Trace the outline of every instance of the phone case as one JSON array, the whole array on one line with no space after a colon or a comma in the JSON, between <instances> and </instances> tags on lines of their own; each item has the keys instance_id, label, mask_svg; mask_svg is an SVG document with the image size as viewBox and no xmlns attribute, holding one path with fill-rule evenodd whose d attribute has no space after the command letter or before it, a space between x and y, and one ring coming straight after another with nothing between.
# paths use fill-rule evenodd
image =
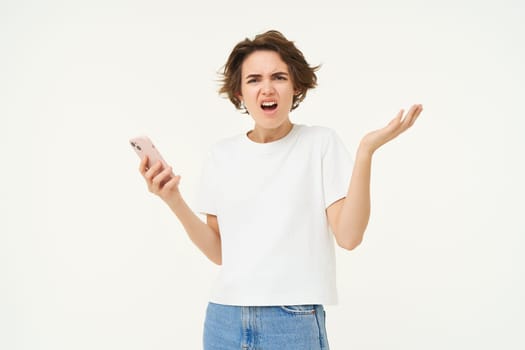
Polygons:
<instances>
[{"instance_id":1,"label":"phone case","mask_svg":"<svg viewBox=\"0 0 525 350\"><path fill-rule=\"evenodd\" d=\"M141 160L147 155L148 157L148 161L147 168L154 164L160 160L163 165L163 168L167 167L167 163L165 161L162 157L160 153L149 138L145 136L141 136L130 139L130 143L133 148Z\"/></svg>"}]
</instances>

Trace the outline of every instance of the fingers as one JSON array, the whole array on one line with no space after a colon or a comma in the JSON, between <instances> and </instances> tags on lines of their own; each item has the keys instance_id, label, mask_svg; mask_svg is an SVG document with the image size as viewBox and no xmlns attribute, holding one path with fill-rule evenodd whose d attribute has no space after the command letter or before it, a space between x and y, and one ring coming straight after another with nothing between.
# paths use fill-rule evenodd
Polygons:
<instances>
[{"instance_id":1,"label":"fingers","mask_svg":"<svg viewBox=\"0 0 525 350\"><path fill-rule=\"evenodd\" d=\"M416 105L412 105L404 117L402 121L403 123L407 123L407 122L412 116L416 108Z\"/></svg>"},{"instance_id":2,"label":"fingers","mask_svg":"<svg viewBox=\"0 0 525 350\"><path fill-rule=\"evenodd\" d=\"M403 115L404 111L405 110L401 109L396 116L389 124L395 124L396 126L401 122Z\"/></svg>"},{"instance_id":3,"label":"fingers","mask_svg":"<svg viewBox=\"0 0 525 350\"><path fill-rule=\"evenodd\" d=\"M418 116L419 116L423 109L423 106L420 104L419 104L414 112L414 115L411 121L410 122L408 127L411 127L415 122Z\"/></svg>"},{"instance_id":4,"label":"fingers","mask_svg":"<svg viewBox=\"0 0 525 350\"><path fill-rule=\"evenodd\" d=\"M405 116L402 108L396 116L388 125L388 135L389 133L388 139L392 139L396 137L405 131L414 124L417 118L420 114L422 110L422 104L415 104L411 106Z\"/></svg>"},{"instance_id":5,"label":"fingers","mask_svg":"<svg viewBox=\"0 0 525 350\"><path fill-rule=\"evenodd\" d=\"M417 118L420 114L422 110L422 105L420 104L415 104L411 106L411 107L404 118L401 123L401 128L400 132L403 132L414 124Z\"/></svg>"},{"instance_id":6,"label":"fingers","mask_svg":"<svg viewBox=\"0 0 525 350\"><path fill-rule=\"evenodd\" d=\"M395 118L391 120L387 126L386 130L387 130L389 134L393 135L398 133L398 131L402 124L402 120L404 112L404 111L402 108L398 113Z\"/></svg>"},{"instance_id":7,"label":"fingers","mask_svg":"<svg viewBox=\"0 0 525 350\"><path fill-rule=\"evenodd\" d=\"M153 188L157 190L160 190L168 181L172 176L172 169L171 167L167 167L167 168L161 171L161 172L154 176L151 182Z\"/></svg>"},{"instance_id":8,"label":"fingers","mask_svg":"<svg viewBox=\"0 0 525 350\"><path fill-rule=\"evenodd\" d=\"M164 170L160 161L145 172L144 177L148 186L149 191L154 194L158 195L162 197L166 195L170 192L176 189L180 181L180 176L175 176L173 173L172 167L167 166Z\"/></svg>"},{"instance_id":9,"label":"fingers","mask_svg":"<svg viewBox=\"0 0 525 350\"><path fill-rule=\"evenodd\" d=\"M155 193L157 192L162 181L166 176L165 172L168 170L170 173L172 168L162 169L162 163L159 161L149 168L147 166L148 161L147 156L141 161L139 168L140 171L146 181L148 188L151 192Z\"/></svg>"},{"instance_id":10,"label":"fingers","mask_svg":"<svg viewBox=\"0 0 525 350\"><path fill-rule=\"evenodd\" d=\"M362 145L366 145L373 152L384 144L395 138L412 126L422 111L423 109L421 104L416 104L411 106L411 107L405 116L402 108L395 117L390 121L386 127L368 133L362 140Z\"/></svg>"},{"instance_id":11,"label":"fingers","mask_svg":"<svg viewBox=\"0 0 525 350\"><path fill-rule=\"evenodd\" d=\"M170 180L163 186L163 189L170 191L172 190L179 185L181 177L178 175L176 176L172 176Z\"/></svg>"},{"instance_id":12,"label":"fingers","mask_svg":"<svg viewBox=\"0 0 525 350\"><path fill-rule=\"evenodd\" d=\"M161 171L162 165L160 161L159 161L156 163L148 169L148 168L144 166L144 170L143 175L145 179L146 179L148 183L152 182L153 178Z\"/></svg>"},{"instance_id":13,"label":"fingers","mask_svg":"<svg viewBox=\"0 0 525 350\"><path fill-rule=\"evenodd\" d=\"M148 158L147 156L144 156L140 163L139 168L140 173L144 176L147 170Z\"/></svg>"}]
</instances>

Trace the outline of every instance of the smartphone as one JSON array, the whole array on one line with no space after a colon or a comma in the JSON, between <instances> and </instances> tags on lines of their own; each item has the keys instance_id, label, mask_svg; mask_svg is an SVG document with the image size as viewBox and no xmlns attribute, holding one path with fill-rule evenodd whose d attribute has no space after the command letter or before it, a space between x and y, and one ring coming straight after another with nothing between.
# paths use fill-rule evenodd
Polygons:
<instances>
[{"instance_id":1,"label":"smartphone","mask_svg":"<svg viewBox=\"0 0 525 350\"><path fill-rule=\"evenodd\" d=\"M148 169L159 161L163 164L163 169L167 167L167 164L163 158L160 153L149 138L145 136L141 136L130 139L129 141L131 145L141 160L146 156L148 157L148 164L146 165L147 169Z\"/></svg>"}]
</instances>

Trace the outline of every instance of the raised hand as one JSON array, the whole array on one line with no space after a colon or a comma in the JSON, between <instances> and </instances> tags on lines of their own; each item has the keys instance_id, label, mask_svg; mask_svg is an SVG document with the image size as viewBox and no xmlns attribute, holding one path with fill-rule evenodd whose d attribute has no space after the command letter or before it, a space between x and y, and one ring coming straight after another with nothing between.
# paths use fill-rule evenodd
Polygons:
<instances>
[{"instance_id":1,"label":"raised hand","mask_svg":"<svg viewBox=\"0 0 525 350\"><path fill-rule=\"evenodd\" d=\"M422 104L413 104L404 117L403 118L404 110L402 109L395 118L388 123L388 125L383 128L370 132L363 137L359 146L371 154L375 152L381 146L395 138L413 125L423 109Z\"/></svg>"}]
</instances>

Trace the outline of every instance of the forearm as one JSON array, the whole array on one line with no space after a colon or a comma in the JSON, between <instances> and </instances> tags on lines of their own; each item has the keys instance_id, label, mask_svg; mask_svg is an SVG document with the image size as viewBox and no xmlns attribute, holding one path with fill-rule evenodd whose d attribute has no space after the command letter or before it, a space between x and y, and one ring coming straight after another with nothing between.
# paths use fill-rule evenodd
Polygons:
<instances>
[{"instance_id":1,"label":"forearm","mask_svg":"<svg viewBox=\"0 0 525 350\"><path fill-rule=\"evenodd\" d=\"M361 145L357 152L349 188L338 218L337 227L337 231L338 241L343 245L351 249L360 244L369 221L370 213L370 184L371 172L372 152L365 147Z\"/></svg>"},{"instance_id":2,"label":"forearm","mask_svg":"<svg viewBox=\"0 0 525 350\"><path fill-rule=\"evenodd\" d=\"M170 208L175 214L183 226L189 237L196 246L213 262L219 265L222 263L221 244L220 234L216 232L208 225L201 220L189 207L182 197L179 192L168 200L166 202Z\"/></svg>"}]
</instances>

